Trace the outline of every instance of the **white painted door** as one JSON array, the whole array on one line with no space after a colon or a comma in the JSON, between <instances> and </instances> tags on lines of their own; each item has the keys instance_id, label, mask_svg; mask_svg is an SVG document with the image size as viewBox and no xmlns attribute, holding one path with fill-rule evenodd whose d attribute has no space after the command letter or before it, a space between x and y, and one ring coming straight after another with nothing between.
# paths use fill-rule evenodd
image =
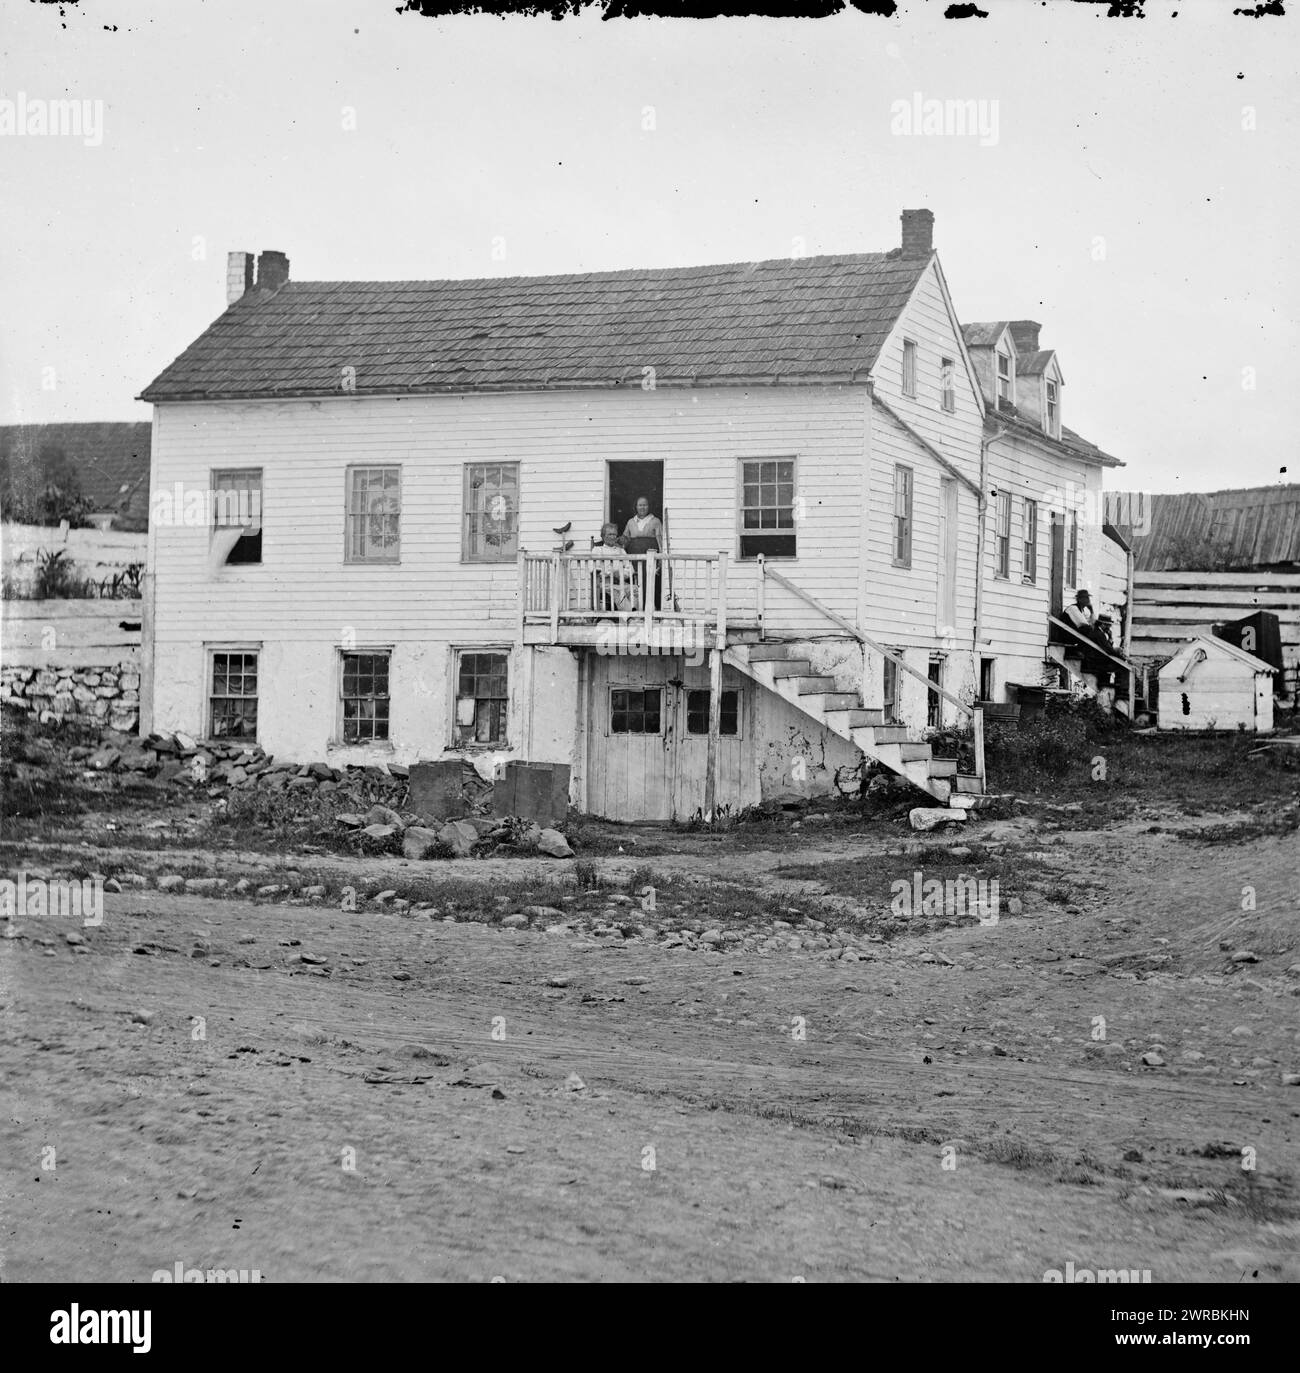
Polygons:
<instances>
[{"instance_id":1,"label":"white painted door","mask_svg":"<svg viewBox=\"0 0 1300 1373\"><path fill-rule=\"evenodd\" d=\"M674 811L676 819L687 820L704 807L707 770L709 695L709 671L707 666L681 669L675 689L677 700L674 769ZM716 805L737 808L758 797L750 797L747 777L749 732L748 728L746 679L739 673L724 667Z\"/></svg>"}]
</instances>

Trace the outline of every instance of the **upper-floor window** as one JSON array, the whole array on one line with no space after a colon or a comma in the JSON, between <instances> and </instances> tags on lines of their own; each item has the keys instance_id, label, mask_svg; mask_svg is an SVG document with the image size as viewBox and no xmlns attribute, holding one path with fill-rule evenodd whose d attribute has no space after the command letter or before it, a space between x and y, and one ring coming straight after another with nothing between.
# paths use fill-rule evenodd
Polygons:
<instances>
[{"instance_id":1,"label":"upper-floor window","mask_svg":"<svg viewBox=\"0 0 1300 1373\"><path fill-rule=\"evenodd\" d=\"M944 411L951 412L955 411L955 365L952 359L945 358L941 360L940 371L941 393L941 406Z\"/></svg>"},{"instance_id":2,"label":"upper-floor window","mask_svg":"<svg viewBox=\"0 0 1300 1373\"><path fill-rule=\"evenodd\" d=\"M518 547L519 463L474 463L466 465L464 481L462 558L466 561L511 561L517 556Z\"/></svg>"},{"instance_id":3,"label":"upper-floor window","mask_svg":"<svg viewBox=\"0 0 1300 1373\"><path fill-rule=\"evenodd\" d=\"M341 667L341 736L344 743L363 743L388 740L389 734L390 699L389 690L389 652L343 653Z\"/></svg>"},{"instance_id":4,"label":"upper-floor window","mask_svg":"<svg viewBox=\"0 0 1300 1373\"><path fill-rule=\"evenodd\" d=\"M1037 500L1025 499L1023 509L1023 546L1022 579L1025 583L1036 583L1037 566L1038 520L1038 504Z\"/></svg>"},{"instance_id":5,"label":"upper-floor window","mask_svg":"<svg viewBox=\"0 0 1300 1373\"><path fill-rule=\"evenodd\" d=\"M902 390L904 395L911 397L916 397L917 344L910 340L904 340L903 345L902 376Z\"/></svg>"},{"instance_id":6,"label":"upper-floor window","mask_svg":"<svg viewBox=\"0 0 1300 1373\"><path fill-rule=\"evenodd\" d=\"M753 558L760 554L770 557L792 558L796 556L795 509L795 459L742 460L741 467L741 515L740 558Z\"/></svg>"},{"instance_id":7,"label":"upper-floor window","mask_svg":"<svg viewBox=\"0 0 1300 1373\"><path fill-rule=\"evenodd\" d=\"M346 561L351 562L373 562L394 563L400 561L400 465L386 466L354 466L347 469L346 522Z\"/></svg>"},{"instance_id":8,"label":"upper-floor window","mask_svg":"<svg viewBox=\"0 0 1300 1373\"><path fill-rule=\"evenodd\" d=\"M910 567L912 559L913 469L901 464L894 467L893 559L895 566Z\"/></svg>"},{"instance_id":9,"label":"upper-floor window","mask_svg":"<svg viewBox=\"0 0 1300 1373\"><path fill-rule=\"evenodd\" d=\"M230 564L254 564L262 562L262 471L259 467L213 470L211 482L213 515L213 540L224 552L218 561Z\"/></svg>"},{"instance_id":10,"label":"upper-floor window","mask_svg":"<svg viewBox=\"0 0 1300 1373\"><path fill-rule=\"evenodd\" d=\"M1068 586L1077 588L1079 581L1079 538L1078 515L1077 511L1071 511L1070 526L1066 552L1065 581Z\"/></svg>"},{"instance_id":11,"label":"upper-floor window","mask_svg":"<svg viewBox=\"0 0 1300 1373\"><path fill-rule=\"evenodd\" d=\"M1059 436L1059 395L1057 383L1049 379L1046 382L1046 405L1045 420L1046 432L1051 436L1055 437Z\"/></svg>"},{"instance_id":12,"label":"upper-floor window","mask_svg":"<svg viewBox=\"0 0 1300 1373\"><path fill-rule=\"evenodd\" d=\"M995 515L995 540L996 576L1004 578L1009 577L1010 564L1011 492L998 492L996 496Z\"/></svg>"},{"instance_id":13,"label":"upper-floor window","mask_svg":"<svg viewBox=\"0 0 1300 1373\"><path fill-rule=\"evenodd\" d=\"M1000 403L1004 401L1009 404L1013 402L1013 373L1010 355L999 351L997 355L997 398Z\"/></svg>"}]
</instances>

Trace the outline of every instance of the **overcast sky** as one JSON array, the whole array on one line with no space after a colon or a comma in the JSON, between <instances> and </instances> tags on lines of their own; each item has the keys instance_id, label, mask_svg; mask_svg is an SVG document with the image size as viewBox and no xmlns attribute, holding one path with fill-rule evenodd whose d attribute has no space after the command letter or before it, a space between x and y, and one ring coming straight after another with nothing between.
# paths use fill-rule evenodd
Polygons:
<instances>
[{"instance_id":1,"label":"overcast sky","mask_svg":"<svg viewBox=\"0 0 1300 1373\"><path fill-rule=\"evenodd\" d=\"M137 393L223 310L226 251L282 249L297 280L469 277L753 260L787 255L885 250L897 244L902 207L932 208L940 258L962 320L1035 317L1064 369L1063 421L1129 464L1107 484L1162 492L1296 481L1298 291L1295 259L1299 23L1232 17L1233 3L1148 3L1146 20L1107 20L1096 6L982 0L989 20L943 21L942 6L906 6L894 21L852 14L821 21L429 20L395 13L393 0L84 1L77 7L11 4L4 13L0 97L102 101L102 121L85 138L0 134L7 249L0 262L2 422L148 419ZM985 101L986 135L898 133L893 104L921 99Z\"/></svg>"}]
</instances>

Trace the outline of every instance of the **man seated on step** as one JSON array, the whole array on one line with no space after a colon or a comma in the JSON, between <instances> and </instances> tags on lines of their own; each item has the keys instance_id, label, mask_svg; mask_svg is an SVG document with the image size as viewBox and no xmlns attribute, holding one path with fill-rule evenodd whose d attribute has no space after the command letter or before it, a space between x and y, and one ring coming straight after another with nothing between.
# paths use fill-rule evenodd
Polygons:
<instances>
[{"instance_id":1,"label":"man seated on step","mask_svg":"<svg viewBox=\"0 0 1300 1373\"><path fill-rule=\"evenodd\" d=\"M1107 629L1100 624L1092 603L1089 591L1082 588L1076 591L1075 604L1064 608L1060 617L1084 638L1096 644L1107 654L1113 653L1113 647ZM1075 641L1074 646L1082 659L1083 670L1096 675L1099 686L1110 686L1112 679L1112 664L1108 658Z\"/></svg>"}]
</instances>

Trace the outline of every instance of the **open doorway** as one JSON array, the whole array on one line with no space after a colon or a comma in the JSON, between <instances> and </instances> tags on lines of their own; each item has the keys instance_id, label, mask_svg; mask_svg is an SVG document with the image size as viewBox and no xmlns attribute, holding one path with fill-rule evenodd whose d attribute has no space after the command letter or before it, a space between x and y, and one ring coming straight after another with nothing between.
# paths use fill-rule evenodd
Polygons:
<instances>
[{"instance_id":1,"label":"open doorway","mask_svg":"<svg viewBox=\"0 0 1300 1373\"><path fill-rule=\"evenodd\" d=\"M609 460L607 464L607 519L615 523L621 535L634 514L637 499L643 495L650 504L650 512L663 520L663 461Z\"/></svg>"}]
</instances>

